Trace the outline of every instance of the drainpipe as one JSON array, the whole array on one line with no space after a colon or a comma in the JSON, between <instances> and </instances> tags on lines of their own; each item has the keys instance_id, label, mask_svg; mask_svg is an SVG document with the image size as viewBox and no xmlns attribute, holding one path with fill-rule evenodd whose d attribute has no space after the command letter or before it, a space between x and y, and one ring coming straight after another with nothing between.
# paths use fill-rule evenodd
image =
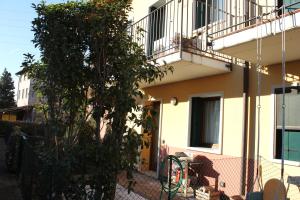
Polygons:
<instances>
[{"instance_id":1,"label":"drainpipe","mask_svg":"<svg viewBox=\"0 0 300 200\"><path fill-rule=\"evenodd\" d=\"M248 143L247 145L248 139L247 140L248 120L248 107L249 87L249 62L246 61L245 64L243 71L243 115L244 113L243 120L243 126L242 145L242 154L241 179L241 190L240 190L242 195L245 195L246 177L247 168L246 170L247 163L247 149Z\"/></svg>"}]
</instances>

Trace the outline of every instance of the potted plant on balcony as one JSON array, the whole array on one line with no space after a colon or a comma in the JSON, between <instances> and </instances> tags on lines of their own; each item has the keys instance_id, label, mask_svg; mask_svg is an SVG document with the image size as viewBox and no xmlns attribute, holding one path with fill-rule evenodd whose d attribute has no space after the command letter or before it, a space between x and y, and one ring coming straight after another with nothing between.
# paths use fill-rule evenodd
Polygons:
<instances>
[{"instance_id":1,"label":"potted plant on balcony","mask_svg":"<svg viewBox=\"0 0 300 200\"><path fill-rule=\"evenodd\" d=\"M165 46L160 44L161 45L156 46L153 51L153 55L156 57L161 57L165 55L165 50L166 50Z\"/></svg>"},{"instance_id":2,"label":"potted plant on balcony","mask_svg":"<svg viewBox=\"0 0 300 200\"><path fill-rule=\"evenodd\" d=\"M183 35L182 34L182 38L181 38L181 34L179 33L175 33L175 35L172 39L171 42L171 46L176 49L180 49L179 48L181 44L183 48L192 48L194 46L193 43L193 38L189 38ZM182 42L181 40L182 39Z\"/></svg>"}]
</instances>

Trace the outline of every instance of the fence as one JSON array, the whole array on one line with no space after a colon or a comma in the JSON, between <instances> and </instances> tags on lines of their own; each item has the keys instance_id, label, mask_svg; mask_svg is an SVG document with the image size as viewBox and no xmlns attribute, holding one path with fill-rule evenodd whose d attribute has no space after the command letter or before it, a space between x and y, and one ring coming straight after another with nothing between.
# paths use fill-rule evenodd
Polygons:
<instances>
[{"instance_id":1,"label":"fence","mask_svg":"<svg viewBox=\"0 0 300 200\"><path fill-rule=\"evenodd\" d=\"M244 160L238 157L227 157L223 156L219 158L209 158L198 154L188 165L182 165L185 170L185 166L189 166L188 171L184 171L183 176L183 182L174 198L179 200L188 199L194 199L198 189L203 186L209 186L217 192L221 199L241 199L245 197L240 195L244 192L256 191L260 190L258 183L256 164L255 160ZM156 173L147 171L143 172L136 171L133 175L133 180L132 191L128 194L128 180L126 172L121 172L118 177L115 196L115 200L148 200L168 199L168 193L162 192L162 186L159 178L156 177ZM19 152L19 159L18 168L20 184L24 200L29 200L33 199L33 195L36 191L36 180L39 164L38 157L34 149L35 145L41 144L41 138L35 137L26 137L23 135L20 141ZM280 179L280 165L261 157L260 162L262 168L261 172L262 176L262 186L268 180L272 178ZM290 185L287 193L290 200L296 200L300 199L300 192L296 185ZM287 169L285 175L285 184L288 188L287 180L289 176L295 176L295 172ZM178 175L176 172L172 176L172 181L177 181ZM246 172L244 174L243 166ZM188 173L188 178L185 177ZM185 187L187 183L188 188Z\"/></svg>"},{"instance_id":2,"label":"fence","mask_svg":"<svg viewBox=\"0 0 300 200\"><path fill-rule=\"evenodd\" d=\"M201 163L201 166L191 168L189 171L190 176L189 183L190 187L186 197L184 193L184 186L182 186L174 199L195 199L197 189L203 186L210 186L220 193L220 200L230 199L234 200L241 199L245 199L245 195L240 195L243 189L242 185L243 181L242 168L243 162L242 158L232 158L210 159L202 156L195 159ZM135 183L132 190L129 194L127 188L128 184L125 171L119 175L115 199L134 200L143 200L148 199L152 200L160 199L161 189L160 181L155 176L149 176L149 172L135 172L134 177ZM249 159L251 160L247 160L244 189L246 193L252 191L260 191L257 178L256 161ZM264 185L269 179L274 178L280 179L280 166L273 162L262 157L261 157L260 161L262 177L262 184ZM300 199L300 190L294 185L290 185L287 193L289 200L296 200ZM285 178L284 182L287 189L288 186L287 179L291 174L285 173ZM168 199L168 194L163 191L161 199Z\"/></svg>"},{"instance_id":3,"label":"fence","mask_svg":"<svg viewBox=\"0 0 300 200\"><path fill-rule=\"evenodd\" d=\"M35 188L34 189L36 178L38 175L38 165L39 163L38 156L35 151L35 145L41 144L42 138L40 137L34 137L28 136L25 134L21 134L20 137L19 142L17 166L18 166L17 171L17 173L19 177L19 181L21 190L23 197L24 200L29 200L33 199L33 195Z\"/></svg>"},{"instance_id":4,"label":"fence","mask_svg":"<svg viewBox=\"0 0 300 200\"><path fill-rule=\"evenodd\" d=\"M229 197L238 198L241 192L242 164L242 158L209 159L204 156L197 156L190 163L188 172L183 172L188 174L188 179L183 175L183 179L188 181L184 181L177 194L174 199L194 199L197 194L198 189L203 186L209 186L214 189L221 199L229 199ZM116 194L116 199L131 199L135 200L152 199L160 199L160 196L162 187L159 180L155 176L149 177L147 171L146 173L140 172L136 172L134 176L135 180L135 184L133 188L133 193L127 194L126 186L126 173L120 174L118 181L119 185ZM162 192L162 199L168 199L168 192ZM185 187L187 183L188 188Z\"/></svg>"}]
</instances>

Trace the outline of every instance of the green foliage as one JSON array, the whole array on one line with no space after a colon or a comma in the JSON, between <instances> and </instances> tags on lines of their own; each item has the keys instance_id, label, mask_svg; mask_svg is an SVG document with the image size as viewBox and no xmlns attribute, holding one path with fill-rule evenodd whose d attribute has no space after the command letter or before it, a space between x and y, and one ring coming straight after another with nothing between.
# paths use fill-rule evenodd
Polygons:
<instances>
[{"instance_id":1,"label":"green foliage","mask_svg":"<svg viewBox=\"0 0 300 200\"><path fill-rule=\"evenodd\" d=\"M35 82L35 90L45 98L47 104L43 106L48 126L46 141L37 151L42 165L39 178L39 199L61 199L63 195L68 199L84 199L88 196L92 199L114 199L117 177L118 173L122 170L126 170L131 184L133 183L132 174L139 155L138 147L141 143L141 138L127 122L129 121L137 127L146 123L136 113L142 111L141 107L136 104L136 98L143 98L143 94L140 90L140 82L150 83L157 79L163 78L166 73L172 69L170 66L160 66L154 62L148 62L142 47L133 41L127 30L130 24L128 20L128 14L131 9L131 0L96 0L84 2L72 2L47 5L43 2L33 6L36 11L37 15L32 24L35 35L33 42L41 51L41 61L36 61L32 55L26 53L21 74L26 72ZM105 118L107 122L105 137L101 140L100 135L102 127L100 121ZM87 185L90 189L90 194L86 190ZM105 111L109 114L104 117Z\"/></svg>"},{"instance_id":2,"label":"green foliage","mask_svg":"<svg viewBox=\"0 0 300 200\"><path fill-rule=\"evenodd\" d=\"M14 98L14 83L12 79L11 75L5 68L0 78L0 109L3 108L8 108L16 106Z\"/></svg>"},{"instance_id":3,"label":"green foliage","mask_svg":"<svg viewBox=\"0 0 300 200\"><path fill-rule=\"evenodd\" d=\"M0 121L0 134L4 135L6 146L5 158L7 169L12 172L16 172L16 173L20 172L19 165L22 161L22 151L20 147L21 142L22 134L26 135L31 138L33 137L38 138L42 138L40 137L44 135L45 126L41 124L37 124L22 122L16 122ZM32 154L30 157L34 157Z\"/></svg>"},{"instance_id":4,"label":"green foliage","mask_svg":"<svg viewBox=\"0 0 300 200\"><path fill-rule=\"evenodd\" d=\"M13 130L13 125L10 123L5 121L1 121L0 119L0 134L1 136L5 136L11 134Z\"/></svg>"}]
</instances>

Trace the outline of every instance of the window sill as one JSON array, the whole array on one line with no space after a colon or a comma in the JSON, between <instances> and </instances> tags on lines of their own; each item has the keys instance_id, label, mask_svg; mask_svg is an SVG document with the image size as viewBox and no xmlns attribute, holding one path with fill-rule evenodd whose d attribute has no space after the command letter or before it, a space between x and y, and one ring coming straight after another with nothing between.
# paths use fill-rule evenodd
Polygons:
<instances>
[{"instance_id":1,"label":"window sill","mask_svg":"<svg viewBox=\"0 0 300 200\"><path fill-rule=\"evenodd\" d=\"M294 161L284 160L284 164L286 165L300 167L300 162L298 161ZM272 159L273 164L274 163L281 164L281 160L279 159Z\"/></svg>"},{"instance_id":2,"label":"window sill","mask_svg":"<svg viewBox=\"0 0 300 200\"><path fill-rule=\"evenodd\" d=\"M216 154L220 155L221 154L221 150L220 148L216 149L211 148L199 147L186 147L187 150L202 152Z\"/></svg>"}]
</instances>

